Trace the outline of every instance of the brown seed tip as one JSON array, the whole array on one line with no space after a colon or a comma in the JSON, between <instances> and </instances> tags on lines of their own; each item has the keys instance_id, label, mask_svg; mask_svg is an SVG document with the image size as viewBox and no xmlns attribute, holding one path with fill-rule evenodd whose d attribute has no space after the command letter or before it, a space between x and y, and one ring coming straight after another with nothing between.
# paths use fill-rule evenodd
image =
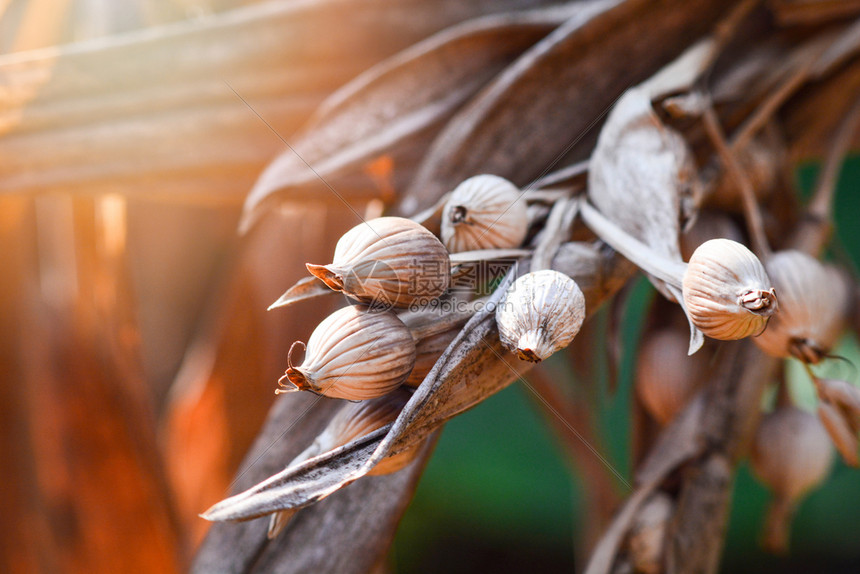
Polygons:
<instances>
[{"instance_id":1,"label":"brown seed tip","mask_svg":"<svg viewBox=\"0 0 860 574\"><path fill-rule=\"evenodd\" d=\"M794 338L789 343L789 351L792 356L807 364L818 364L824 358L826 354L814 341L807 339Z\"/></svg>"},{"instance_id":2,"label":"brown seed tip","mask_svg":"<svg viewBox=\"0 0 860 574\"><path fill-rule=\"evenodd\" d=\"M310 388L304 375L296 368L290 367L282 377L277 381L278 387L275 391L276 395L306 390ZM284 383L285 378L288 382L288 384Z\"/></svg>"},{"instance_id":3,"label":"brown seed tip","mask_svg":"<svg viewBox=\"0 0 860 574\"><path fill-rule=\"evenodd\" d=\"M758 315L765 316L771 316L778 310L778 303L774 288L769 289L771 290L753 289L744 292L739 298L740 305L749 311Z\"/></svg>"},{"instance_id":4,"label":"brown seed tip","mask_svg":"<svg viewBox=\"0 0 860 574\"><path fill-rule=\"evenodd\" d=\"M454 224L459 224L465 222L467 215L467 210L465 206L458 205L453 207L451 211L450 221Z\"/></svg>"},{"instance_id":5,"label":"brown seed tip","mask_svg":"<svg viewBox=\"0 0 860 574\"><path fill-rule=\"evenodd\" d=\"M524 349L517 349L517 354L520 359L523 360L536 363L542 360L540 356L531 348L526 348Z\"/></svg>"},{"instance_id":6,"label":"brown seed tip","mask_svg":"<svg viewBox=\"0 0 860 574\"><path fill-rule=\"evenodd\" d=\"M335 291L342 291L344 286L343 281L343 277L339 274L329 269L329 266L306 263L306 267L310 273L322 281L331 289Z\"/></svg>"}]
</instances>

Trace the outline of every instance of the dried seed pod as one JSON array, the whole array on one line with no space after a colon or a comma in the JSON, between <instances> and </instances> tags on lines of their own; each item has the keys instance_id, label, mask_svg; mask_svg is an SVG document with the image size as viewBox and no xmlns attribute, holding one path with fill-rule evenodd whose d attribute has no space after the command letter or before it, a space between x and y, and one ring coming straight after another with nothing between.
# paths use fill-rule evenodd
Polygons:
<instances>
[{"instance_id":1,"label":"dried seed pod","mask_svg":"<svg viewBox=\"0 0 860 574\"><path fill-rule=\"evenodd\" d=\"M703 375L707 370L707 356L699 353L691 357L687 357L687 337L683 332L673 328L667 328L646 334L638 355L635 383L636 392L648 411L660 425L667 425L689 401L699 388Z\"/></svg>"},{"instance_id":2,"label":"dried seed pod","mask_svg":"<svg viewBox=\"0 0 860 574\"><path fill-rule=\"evenodd\" d=\"M537 363L570 344L580 329L585 317L585 298L578 285L568 276L553 270L541 270L527 274L514 281L496 310L496 320L501 341L506 348L517 354L520 359Z\"/></svg>"},{"instance_id":3,"label":"dried seed pod","mask_svg":"<svg viewBox=\"0 0 860 574\"><path fill-rule=\"evenodd\" d=\"M680 260L672 260L661 256L628 234L587 203L581 202L580 211L586 224L603 240L639 267L661 281L667 289L675 295L673 300L680 302L690 322L691 338L688 353L693 355L703 344L702 333L716 339L733 340L760 333L765 328L768 319L777 309L777 297L763 266L756 256L743 245L728 239L713 239L702 244L695 250L688 264Z\"/></svg>"},{"instance_id":4,"label":"dried seed pod","mask_svg":"<svg viewBox=\"0 0 860 574\"><path fill-rule=\"evenodd\" d=\"M765 546L772 551L781 552L787 548L790 520L797 503L809 491L825 479L833 462L833 450L829 438L822 425L814 415L794 407L780 407L763 417L755 436L751 456L752 469L757 476L772 492L774 497L765 528Z\"/></svg>"},{"instance_id":5,"label":"dried seed pod","mask_svg":"<svg viewBox=\"0 0 860 574\"><path fill-rule=\"evenodd\" d=\"M833 460L832 446L824 428L816 417L810 413L792 406L778 408L763 416L755 435L751 456L752 468L761 481L774 492L793 500L797 500L826 478Z\"/></svg>"},{"instance_id":6,"label":"dried seed pod","mask_svg":"<svg viewBox=\"0 0 860 574\"><path fill-rule=\"evenodd\" d=\"M851 304L850 289L844 277L838 269L799 251L787 250L773 254L766 262L766 269L780 297L780 312L771 321L766 331L755 340L757 345L769 355L780 357L794 356L802 361L814 364L820 361L831 349L847 326L847 317Z\"/></svg>"},{"instance_id":7,"label":"dried seed pod","mask_svg":"<svg viewBox=\"0 0 860 574\"><path fill-rule=\"evenodd\" d=\"M404 384L413 387L419 386L435 364L444 351L461 329L455 328L419 340L416 344L416 359L415 366Z\"/></svg>"},{"instance_id":8,"label":"dried seed pod","mask_svg":"<svg viewBox=\"0 0 860 574\"><path fill-rule=\"evenodd\" d=\"M351 400L364 400L384 395L398 387L409 375L415 362L416 348L411 332L395 314L387 311L372 311L360 306L350 306L335 312L318 325L308 341L304 360L300 366L292 365L292 353L299 342L292 344L288 358L289 366L284 377L292 384L294 389L280 383L280 392L307 390L329 397Z\"/></svg>"},{"instance_id":9,"label":"dried seed pod","mask_svg":"<svg viewBox=\"0 0 860 574\"><path fill-rule=\"evenodd\" d=\"M776 295L764 267L756 256L742 244L726 239L713 239L705 242L696 249L691 258L683 278L682 290L685 307L693 323L707 336L721 340L733 340L758 335L766 328L769 317L777 311Z\"/></svg>"},{"instance_id":10,"label":"dried seed pod","mask_svg":"<svg viewBox=\"0 0 860 574\"><path fill-rule=\"evenodd\" d=\"M484 174L472 177L462 182L454 189L443 210L441 229L442 241L451 253L488 249L509 248L520 246L525 238L528 226L527 206L519 189L512 183L504 178L493 175Z\"/></svg>"},{"instance_id":11,"label":"dried seed pod","mask_svg":"<svg viewBox=\"0 0 860 574\"><path fill-rule=\"evenodd\" d=\"M643 504L632 524L627 543L630 561L636 572L647 574L659 574L665 571L664 564L664 553L666 533L673 511L674 504L669 496L659 491L650 496Z\"/></svg>"},{"instance_id":12,"label":"dried seed pod","mask_svg":"<svg viewBox=\"0 0 860 574\"><path fill-rule=\"evenodd\" d=\"M332 419L315 441L318 452L326 452L347 444L388 424L394 422L412 395L411 391L400 388L384 396L345 405ZM389 474L401 469L413 460L420 448L418 444L379 462L369 474L374 475Z\"/></svg>"},{"instance_id":13,"label":"dried seed pod","mask_svg":"<svg viewBox=\"0 0 860 574\"><path fill-rule=\"evenodd\" d=\"M327 265L307 264L308 270L332 289L343 293L363 303L376 306L405 308L417 300L427 300L436 298L447 290L450 280L450 266L448 252L439 240L428 230L414 221L398 217L381 217L359 224L341 237L336 246L332 263Z\"/></svg>"}]
</instances>

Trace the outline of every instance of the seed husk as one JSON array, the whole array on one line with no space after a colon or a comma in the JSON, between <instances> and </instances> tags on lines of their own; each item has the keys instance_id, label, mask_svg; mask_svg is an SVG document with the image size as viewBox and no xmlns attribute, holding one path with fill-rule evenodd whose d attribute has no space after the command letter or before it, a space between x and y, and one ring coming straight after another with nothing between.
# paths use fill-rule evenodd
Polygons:
<instances>
[{"instance_id":1,"label":"seed husk","mask_svg":"<svg viewBox=\"0 0 860 574\"><path fill-rule=\"evenodd\" d=\"M518 187L506 179L494 175L485 174L472 177L459 184L451 194L443 211L441 229L442 241L451 253L489 249L512 248L520 246L525 238L528 228L527 204Z\"/></svg>"},{"instance_id":2,"label":"seed husk","mask_svg":"<svg viewBox=\"0 0 860 574\"><path fill-rule=\"evenodd\" d=\"M448 252L442 244L429 230L409 219L397 217L381 217L359 224L341 237L336 246L332 263L326 265L306 264L308 271L321 280L332 290L339 291L360 302L383 308L394 307L405 308L417 301L426 301L434 299L446 291L450 281L450 266Z\"/></svg>"},{"instance_id":3,"label":"seed husk","mask_svg":"<svg viewBox=\"0 0 860 574\"><path fill-rule=\"evenodd\" d=\"M807 363L815 364L830 352L847 326L847 318L851 303L851 293L845 278L838 269L800 251L788 250L775 253L765 261L766 269L780 298L780 311L771 321L768 327L754 342L769 355L782 358L792 356Z\"/></svg>"},{"instance_id":4,"label":"seed husk","mask_svg":"<svg viewBox=\"0 0 860 574\"><path fill-rule=\"evenodd\" d=\"M496 319L502 344L522 360L533 362L541 361L570 344L580 329L585 317L585 299L576 282L562 273L552 270L541 270L526 274L515 281L496 310Z\"/></svg>"},{"instance_id":5,"label":"seed husk","mask_svg":"<svg viewBox=\"0 0 860 574\"><path fill-rule=\"evenodd\" d=\"M278 392L306 390L332 398L341 398L349 400L365 400L384 395L398 387L408 376L414 366L416 351L414 339L408 327L391 311L376 311L360 306L349 306L334 313L319 324L310 337L302 365L294 366L292 357L297 346L305 344L298 342L294 343L288 355L288 369L279 384ZM293 387L282 384L285 378Z\"/></svg>"}]
</instances>

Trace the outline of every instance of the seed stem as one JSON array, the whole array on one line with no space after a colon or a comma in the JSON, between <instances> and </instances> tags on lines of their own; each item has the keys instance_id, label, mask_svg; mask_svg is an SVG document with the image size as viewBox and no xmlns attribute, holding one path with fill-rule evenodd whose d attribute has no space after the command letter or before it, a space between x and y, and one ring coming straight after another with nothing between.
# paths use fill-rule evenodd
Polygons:
<instances>
[{"instance_id":1,"label":"seed stem","mask_svg":"<svg viewBox=\"0 0 860 574\"><path fill-rule=\"evenodd\" d=\"M850 148L853 137L860 124L860 98L858 98L842 121L835 134L827 153L826 159L819 176L814 194L807 206L805 218L799 226L792 241L794 248L817 257L831 236L833 225L833 201L840 171L845 156Z\"/></svg>"},{"instance_id":2,"label":"seed stem","mask_svg":"<svg viewBox=\"0 0 860 574\"><path fill-rule=\"evenodd\" d=\"M728 144L717 116L709 99L703 114L704 127L727 172L741 192L746 219L755 252L762 258L768 258L772 252L765 233L763 219L751 184L739 163L733 149Z\"/></svg>"},{"instance_id":3,"label":"seed stem","mask_svg":"<svg viewBox=\"0 0 860 574\"><path fill-rule=\"evenodd\" d=\"M608 219L585 200L579 199L579 210L586 224L604 241L621 254L643 270L657 278L680 290L687 264L682 261L671 261L666 257L655 252L649 247L633 237Z\"/></svg>"}]
</instances>

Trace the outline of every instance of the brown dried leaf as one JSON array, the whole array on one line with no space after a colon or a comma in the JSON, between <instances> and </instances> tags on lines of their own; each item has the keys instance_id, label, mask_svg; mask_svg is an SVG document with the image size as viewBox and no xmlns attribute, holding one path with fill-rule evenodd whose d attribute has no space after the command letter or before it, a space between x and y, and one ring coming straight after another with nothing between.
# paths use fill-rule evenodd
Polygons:
<instances>
[{"instance_id":1,"label":"brown dried leaf","mask_svg":"<svg viewBox=\"0 0 860 574\"><path fill-rule=\"evenodd\" d=\"M776 17L778 23L783 26L807 26L820 24L831 20L846 19L860 14L860 0L770 0L769 5Z\"/></svg>"},{"instance_id":2,"label":"brown dried leaf","mask_svg":"<svg viewBox=\"0 0 860 574\"><path fill-rule=\"evenodd\" d=\"M324 295L337 293L332 290L321 281L315 277L304 277L291 287L272 304L266 309L269 310L288 306L298 302Z\"/></svg>"},{"instance_id":3,"label":"brown dried leaf","mask_svg":"<svg viewBox=\"0 0 860 574\"><path fill-rule=\"evenodd\" d=\"M659 4L631 1L599 0L580 4L580 13L525 53L455 117L435 140L402 204L404 213L413 213L429 205L468 176L480 173L491 173L503 176L522 186L545 173L563 153L575 148L581 160L586 156L591 142L576 144L600 118L609 103L632 84L642 81L677 54L708 28L713 20L725 7L725 3L714 0L681 1L675 0ZM636 49L648 44L649 50Z\"/></svg>"},{"instance_id":4,"label":"brown dried leaf","mask_svg":"<svg viewBox=\"0 0 860 574\"><path fill-rule=\"evenodd\" d=\"M260 176L245 203L242 228L249 229L259 215L273 205L289 199L291 191L301 187L321 188L321 182L371 159L443 121L519 54L562 23L572 10L568 8L539 10L484 17L448 29L400 53L365 72L331 96L320 107L293 146L275 159Z\"/></svg>"},{"instance_id":5,"label":"brown dried leaf","mask_svg":"<svg viewBox=\"0 0 860 574\"><path fill-rule=\"evenodd\" d=\"M591 202L608 218L630 235L642 242L659 255L673 261L681 261L679 241L682 219L687 219L691 214L696 169L689 150L682 136L662 123L652 108L650 90L641 88L633 88L625 93L617 102L602 129L590 163L588 193ZM653 284L670 300L676 299L662 281L649 275Z\"/></svg>"},{"instance_id":6,"label":"brown dried leaf","mask_svg":"<svg viewBox=\"0 0 860 574\"><path fill-rule=\"evenodd\" d=\"M230 86L281 134L294 131L327 94L376 62L464 18L534 4L525 0L506 0L494 3L428 2L421 0L313 0L300 3L278 0L173 25L43 50L0 57L0 154L0 193L60 191L87 194L116 192L182 201L239 203L268 161L281 150L282 143L238 97ZM346 10L357 15L353 18L342 17Z\"/></svg>"}]
</instances>

